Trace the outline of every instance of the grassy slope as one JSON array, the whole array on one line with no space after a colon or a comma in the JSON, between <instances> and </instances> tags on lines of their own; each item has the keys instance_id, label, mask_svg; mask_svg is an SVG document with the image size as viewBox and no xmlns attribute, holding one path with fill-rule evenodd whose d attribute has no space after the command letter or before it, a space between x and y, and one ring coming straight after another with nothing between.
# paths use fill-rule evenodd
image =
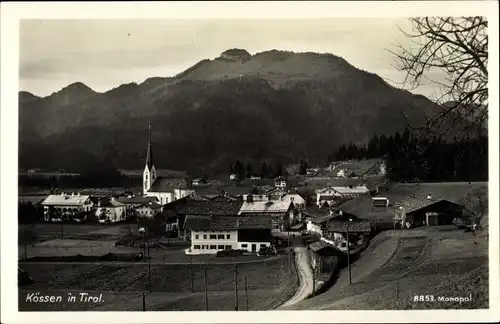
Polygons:
<instances>
[{"instance_id":1,"label":"grassy slope","mask_svg":"<svg viewBox=\"0 0 500 324\"><path fill-rule=\"evenodd\" d=\"M406 237L390 236L386 239L379 239L381 243L370 252L384 256L388 263L380 262L379 258L363 257L352 265L353 284L349 285L346 270L342 272L335 286L325 293L292 306L291 309L357 309L361 310L382 309L415 309L432 308L436 309L459 308L488 308L488 274L487 239L484 233L476 236L458 231L433 231L421 231L404 232ZM473 293L472 302L467 303L451 302L413 302L414 295L429 295L449 297L466 297ZM387 242L399 240L399 243L388 245Z\"/></svg>"}]
</instances>

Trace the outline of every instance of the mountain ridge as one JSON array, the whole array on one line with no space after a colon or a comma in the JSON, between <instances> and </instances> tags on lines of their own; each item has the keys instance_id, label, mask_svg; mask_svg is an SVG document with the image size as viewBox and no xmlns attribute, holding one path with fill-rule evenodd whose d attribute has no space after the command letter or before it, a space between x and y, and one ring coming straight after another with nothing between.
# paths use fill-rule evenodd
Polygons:
<instances>
[{"instance_id":1,"label":"mountain ridge","mask_svg":"<svg viewBox=\"0 0 500 324\"><path fill-rule=\"evenodd\" d=\"M53 164L63 168L70 166L77 168L79 163L64 162L66 153L86 155L86 159L104 160L118 167L142 168L146 148L148 122L152 120L157 156L167 168L227 170L227 165L236 159L252 161L296 161L300 156L319 163L335 148L348 142L365 143L375 134L391 134L403 128L406 122L402 112L414 123L423 123L425 114L435 113L439 107L426 98L391 86L376 74L357 69L342 58L332 54L302 53L272 50L251 55L245 50L234 48L225 51L218 57L201 61L173 77L152 77L139 84L133 82L120 85L103 93L96 92L81 82L74 83L49 96L30 102L19 102L20 132L20 166L33 168L35 164ZM29 158L29 150L37 150L44 145L62 151L53 158Z\"/></svg>"}]
</instances>

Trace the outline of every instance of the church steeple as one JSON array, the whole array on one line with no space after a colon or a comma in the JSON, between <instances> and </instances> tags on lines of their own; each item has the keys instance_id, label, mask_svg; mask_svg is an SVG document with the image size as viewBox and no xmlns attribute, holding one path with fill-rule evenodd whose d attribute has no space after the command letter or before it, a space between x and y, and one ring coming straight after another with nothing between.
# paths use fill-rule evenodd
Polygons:
<instances>
[{"instance_id":1,"label":"church steeple","mask_svg":"<svg viewBox=\"0 0 500 324\"><path fill-rule=\"evenodd\" d=\"M153 161L153 155L151 137L151 123L149 120L149 136L147 154L146 161L146 165L149 170L151 170L152 166L154 166Z\"/></svg>"},{"instance_id":2,"label":"church steeple","mask_svg":"<svg viewBox=\"0 0 500 324\"><path fill-rule=\"evenodd\" d=\"M149 191L153 184L156 179L156 169L153 162L153 156L151 136L151 122L149 122L148 137L149 135L145 169L143 173L143 191L144 195L146 195L148 191Z\"/></svg>"}]
</instances>

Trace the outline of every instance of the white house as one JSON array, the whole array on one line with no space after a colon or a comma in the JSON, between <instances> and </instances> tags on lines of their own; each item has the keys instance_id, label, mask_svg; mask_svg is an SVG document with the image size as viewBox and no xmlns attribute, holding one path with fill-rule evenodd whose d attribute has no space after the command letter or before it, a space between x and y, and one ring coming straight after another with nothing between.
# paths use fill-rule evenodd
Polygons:
<instances>
[{"instance_id":1,"label":"white house","mask_svg":"<svg viewBox=\"0 0 500 324\"><path fill-rule=\"evenodd\" d=\"M239 179L238 178L237 174L233 173L232 172L229 176L229 178L231 181L235 181Z\"/></svg>"},{"instance_id":2,"label":"white house","mask_svg":"<svg viewBox=\"0 0 500 324\"><path fill-rule=\"evenodd\" d=\"M211 215L213 216L198 216L188 215L185 221L184 228L191 231L191 247L185 250L185 254L213 254L223 250L244 250L257 253L263 248L271 246L272 235L271 234L271 222L269 218L264 216L246 217Z\"/></svg>"},{"instance_id":3,"label":"white house","mask_svg":"<svg viewBox=\"0 0 500 324\"><path fill-rule=\"evenodd\" d=\"M99 200L97 208L95 214L97 218L99 223L113 223L126 220L127 214L127 207L125 204L121 203L114 197L107 197Z\"/></svg>"},{"instance_id":4,"label":"white house","mask_svg":"<svg viewBox=\"0 0 500 324\"><path fill-rule=\"evenodd\" d=\"M249 201L250 198L252 202L261 201L276 201L291 202L296 208L300 210L305 208L306 202L305 198L300 194L297 190L293 189L286 191L282 189L278 188L274 188L261 194L243 194L243 201Z\"/></svg>"},{"instance_id":5,"label":"white house","mask_svg":"<svg viewBox=\"0 0 500 324\"><path fill-rule=\"evenodd\" d=\"M150 218L155 217L158 213L162 212L162 205L159 204L155 202L150 202L137 207L136 208L137 217Z\"/></svg>"},{"instance_id":6,"label":"white house","mask_svg":"<svg viewBox=\"0 0 500 324\"><path fill-rule=\"evenodd\" d=\"M274 180L275 187L281 189L285 190L287 188L287 184L286 180L282 177L279 177Z\"/></svg>"},{"instance_id":7,"label":"white house","mask_svg":"<svg viewBox=\"0 0 500 324\"><path fill-rule=\"evenodd\" d=\"M369 194L369 189L364 185L359 186L355 186L333 187L328 187L321 189L316 190L317 202L317 206L320 207L326 202L328 205L332 205L335 200L344 199L348 199L353 198L364 195Z\"/></svg>"},{"instance_id":8,"label":"white house","mask_svg":"<svg viewBox=\"0 0 500 324\"><path fill-rule=\"evenodd\" d=\"M143 174L143 193L145 197L156 197L160 205L163 205L187 196L193 195L195 191L190 188L190 184L187 178L174 178L158 177L156 169L153 162L153 153L151 139L151 125L149 125L149 138L145 168Z\"/></svg>"},{"instance_id":9,"label":"white house","mask_svg":"<svg viewBox=\"0 0 500 324\"><path fill-rule=\"evenodd\" d=\"M91 199L91 195L70 194L62 193L59 195L49 195L41 203L44 207L44 221L60 221L66 219L72 219L81 213L90 212L94 209L94 203Z\"/></svg>"}]
</instances>

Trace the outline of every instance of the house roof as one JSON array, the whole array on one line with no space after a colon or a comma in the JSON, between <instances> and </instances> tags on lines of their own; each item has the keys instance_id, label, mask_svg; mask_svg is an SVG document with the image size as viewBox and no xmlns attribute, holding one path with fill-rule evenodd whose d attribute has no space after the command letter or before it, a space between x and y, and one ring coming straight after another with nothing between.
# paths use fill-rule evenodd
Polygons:
<instances>
[{"instance_id":1,"label":"house roof","mask_svg":"<svg viewBox=\"0 0 500 324\"><path fill-rule=\"evenodd\" d=\"M89 198L90 198L90 195L76 195L78 194L72 195L65 194L63 195L50 195L48 196L43 200L42 205L74 206L78 206L83 205L85 201Z\"/></svg>"},{"instance_id":2,"label":"house roof","mask_svg":"<svg viewBox=\"0 0 500 324\"><path fill-rule=\"evenodd\" d=\"M260 213L284 213L288 211L293 204L289 200L288 202L284 201L256 201L254 202L243 202L240 209L238 214L251 213L251 214Z\"/></svg>"},{"instance_id":3,"label":"house roof","mask_svg":"<svg viewBox=\"0 0 500 324\"><path fill-rule=\"evenodd\" d=\"M187 215L184 227L191 230L227 230L250 229L271 229L272 225L271 221L269 218L262 216L254 216L250 217L246 216L241 217L216 215L212 216L205 216Z\"/></svg>"},{"instance_id":4,"label":"house roof","mask_svg":"<svg viewBox=\"0 0 500 324\"><path fill-rule=\"evenodd\" d=\"M321 241L312 242L314 243L309 244L309 249L313 251L314 252L316 252L324 248L331 248L331 245L330 245L325 242L320 240Z\"/></svg>"},{"instance_id":5,"label":"house roof","mask_svg":"<svg viewBox=\"0 0 500 324\"><path fill-rule=\"evenodd\" d=\"M316 224L320 224L325 223L332 219L336 217L336 215L331 215L330 214L326 215L317 217L311 217L311 221Z\"/></svg>"},{"instance_id":6,"label":"house roof","mask_svg":"<svg viewBox=\"0 0 500 324\"><path fill-rule=\"evenodd\" d=\"M349 232L371 232L371 225L370 221L361 219L354 219L351 221L344 219L339 219L339 216L327 222L326 227L327 225L327 230L334 232L345 232L348 228Z\"/></svg>"},{"instance_id":7,"label":"house roof","mask_svg":"<svg viewBox=\"0 0 500 324\"><path fill-rule=\"evenodd\" d=\"M187 200L185 204L179 207L178 211L180 214L191 215L224 215L233 216L237 214L242 204L241 200L198 200L190 199L192 200Z\"/></svg>"},{"instance_id":8,"label":"house roof","mask_svg":"<svg viewBox=\"0 0 500 324\"><path fill-rule=\"evenodd\" d=\"M157 201L157 198L155 197L149 197L137 196L135 197L129 197L131 198L125 197L118 197L117 200L122 203L125 204L143 204Z\"/></svg>"},{"instance_id":9,"label":"house roof","mask_svg":"<svg viewBox=\"0 0 500 324\"><path fill-rule=\"evenodd\" d=\"M175 189L190 189L190 185L186 178L173 178L161 177L157 177L148 192L171 192Z\"/></svg>"},{"instance_id":10,"label":"house roof","mask_svg":"<svg viewBox=\"0 0 500 324\"><path fill-rule=\"evenodd\" d=\"M115 199L108 197L104 197L106 198L102 198L99 200L99 204L98 207L111 208L122 207L126 205L122 203Z\"/></svg>"},{"instance_id":11,"label":"house roof","mask_svg":"<svg viewBox=\"0 0 500 324\"><path fill-rule=\"evenodd\" d=\"M303 214L307 217L311 217L313 218L327 216L330 214L329 209L321 208L318 207L314 205L310 206L307 206L305 210L301 213Z\"/></svg>"},{"instance_id":12,"label":"house roof","mask_svg":"<svg viewBox=\"0 0 500 324\"><path fill-rule=\"evenodd\" d=\"M155 202L151 202L149 203L143 204L137 208L149 208L153 210L158 210L162 208L163 206Z\"/></svg>"},{"instance_id":13,"label":"house roof","mask_svg":"<svg viewBox=\"0 0 500 324\"><path fill-rule=\"evenodd\" d=\"M459 205L454 202L437 197L433 197L431 200L426 197L420 196L409 196L397 203L396 206L404 207L406 214L411 213L423 208L427 207L440 202L445 201L449 203Z\"/></svg>"},{"instance_id":14,"label":"house roof","mask_svg":"<svg viewBox=\"0 0 500 324\"><path fill-rule=\"evenodd\" d=\"M349 187L332 187L332 189L339 193L344 194L348 194L365 193L369 192L369 190L364 184L363 186L359 186L351 188Z\"/></svg>"}]
</instances>

